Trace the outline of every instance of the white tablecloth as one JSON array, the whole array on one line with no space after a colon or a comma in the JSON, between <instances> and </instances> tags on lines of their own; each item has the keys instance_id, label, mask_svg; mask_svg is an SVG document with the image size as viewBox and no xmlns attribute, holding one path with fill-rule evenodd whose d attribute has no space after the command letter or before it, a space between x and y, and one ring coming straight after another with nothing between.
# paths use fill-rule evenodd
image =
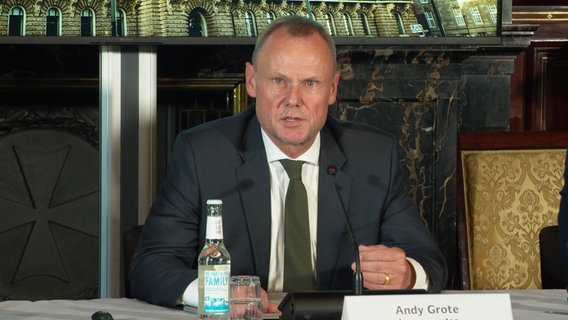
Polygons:
<instances>
[{"instance_id":1,"label":"white tablecloth","mask_svg":"<svg viewBox=\"0 0 568 320\"><path fill-rule=\"evenodd\" d=\"M104 311L108 312L113 316L114 320L142 320L146 319L150 320L180 320L197 319L197 317L181 310L166 308L153 305L137 300L123 298L121 299L68 300L45 300L33 302L27 301L5 301L0 303L0 320L53 320L57 319L62 320L80 320L78 319L90 320L93 313L97 311Z\"/></svg>"},{"instance_id":2,"label":"white tablecloth","mask_svg":"<svg viewBox=\"0 0 568 320\"><path fill-rule=\"evenodd\" d=\"M504 291L510 294L514 320L562 319L568 319L568 294L566 290L515 290L511 291ZM563 314L550 314L551 311L565 313Z\"/></svg>"},{"instance_id":3,"label":"white tablecloth","mask_svg":"<svg viewBox=\"0 0 568 320\"><path fill-rule=\"evenodd\" d=\"M123 298L118 299L73 300L25 301L8 301L0 302L0 320L51 320L82 319L89 320L94 312L101 310L109 312L115 320L139 320L150 319L155 320L159 319L164 320L185 320L198 319L195 315L180 310L172 309L151 305L141 301ZM514 320L553 320L568 319L568 315L549 313L551 311L568 313L567 290L511 290L509 291L446 291L442 293L481 293L487 292L494 293L510 293Z\"/></svg>"}]
</instances>

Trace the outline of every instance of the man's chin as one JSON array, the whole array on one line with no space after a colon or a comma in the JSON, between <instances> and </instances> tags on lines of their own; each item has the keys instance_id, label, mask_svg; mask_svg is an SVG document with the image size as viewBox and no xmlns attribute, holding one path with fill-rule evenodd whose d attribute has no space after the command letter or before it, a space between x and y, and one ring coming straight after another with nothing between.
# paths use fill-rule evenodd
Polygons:
<instances>
[{"instance_id":1,"label":"man's chin","mask_svg":"<svg viewBox=\"0 0 568 320\"><path fill-rule=\"evenodd\" d=\"M302 136L288 135L284 135L279 137L282 144L290 146L299 147L312 144L310 140L303 135Z\"/></svg>"},{"instance_id":2,"label":"man's chin","mask_svg":"<svg viewBox=\"0 0 568 320\"><path fill-rule=\"evenodd\" d=\"M307 139L303 137L279 136L276 142L277 146L283 151L287 153L294 152L295 157L300 155L304 153L309 147L313 143L313 139Z\"/></svg>"}]
</instances>

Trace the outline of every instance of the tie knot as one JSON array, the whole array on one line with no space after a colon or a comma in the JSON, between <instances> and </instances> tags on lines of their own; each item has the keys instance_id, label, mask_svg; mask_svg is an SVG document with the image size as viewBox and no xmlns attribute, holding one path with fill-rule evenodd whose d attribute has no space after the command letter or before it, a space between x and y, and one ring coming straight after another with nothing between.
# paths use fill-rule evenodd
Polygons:
<instances>
[{"instance_id":1,"label":"tie knot","mask_svg":"<svg viewBox=\"0 0 568 320\"><path fill-rule=\"evenodd\" d=\"M280 161L284 168L290 180L301 180L302 165L304 164L304 161L300 161L287 159L280 160Z\"/></svg>"}]
</instances>

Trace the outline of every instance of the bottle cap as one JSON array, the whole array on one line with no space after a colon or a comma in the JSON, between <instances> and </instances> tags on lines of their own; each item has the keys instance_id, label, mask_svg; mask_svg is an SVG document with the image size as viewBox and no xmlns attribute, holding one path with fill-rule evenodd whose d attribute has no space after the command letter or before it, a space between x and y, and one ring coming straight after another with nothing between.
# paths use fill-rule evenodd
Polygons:
<instances>
[{"instance_id":1,"label":"bottle cap","mask_svg":"<svg viewBox=\"0 0 568 320\"><path fill-rule=\"evenodd\" d=\"M208 199L206 203L208 204L206 205L221 205L223 204L222 200L218 199Z\"/></svg>"}]
</instances>

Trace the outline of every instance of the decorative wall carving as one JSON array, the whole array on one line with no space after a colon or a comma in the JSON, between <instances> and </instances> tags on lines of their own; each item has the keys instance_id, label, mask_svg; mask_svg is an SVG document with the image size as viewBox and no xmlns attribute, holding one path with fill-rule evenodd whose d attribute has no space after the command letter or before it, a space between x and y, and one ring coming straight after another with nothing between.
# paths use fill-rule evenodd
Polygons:
<instances>
[{"instance_id":1,"label":"decorative wall carving","mask_svg":"<svg viewBox=\"0 0 568 320\"><path fill-rule=\"evenodd\" d=\"M329 25L333 35L344 36L414 37L431 36L497 36L498 15L498 0L474 0L466 2L455 0L445 0L415 1L411 3L405 0L395 1L349 1L319 1L310 5L314 18L325 26ZM190 32L188 18L194 9L202 10L205 21L201 28L208 31L204 36L223 37L247 37L244 11L252 11L258 32L268 24L267 15L270 11L276 16L295 14L309 16L310 13L304 0L273 1L189 0L185 1L167 0L142 1L138 0L116 0L116 8L125 14L119 21L127 27L124 36L141 37L158 37L195 36ZM87 7L94 10L95 36L112 36L112 12L110 0L92 0L88 1L66 0L53 0L38 2L31 0L20 2L9 0L0 9L0 35L7 35L8 30L9 10L14 6L22 6L24 13L24 36L45 36L46 10L53 6L61 11L61 36L80 36L81 18L80 12ZM365 13L369 26L365 26L360 13ZM478 13L473 17L471 7ZM460 24L455 21L464 19ZM349 18L346 22L345 13Z\"/></svg>"},{"instance_id":2,"label":"decorative wall carving","mask_svg":"<svg viewBox=\"0 0 568 320\"><path fill-rule=\"evenodd\" d=\"M97 50L80 49L75 53L83 58L73 61L68 51L55 48L17 46L1 48L9 64L0 64L0 95L3 99L0 103L0 250L0 299L53 299L58 298L85 299L98 297L99 281L99 164L98 145L99 137L98 80L80 77L89 75L90 67L97 57Z\"/></svg>"},{"instance_id":3,"label":"decorative wall carving","mask_svg":"<svg viewBox=\"0 0 568 320\"><path fill-rule=\"evenodd\" d=\"M85 134L85 139L73 133L83 130L66 130L72 121L64 120L68 113L63 111L64 117L57 117L58 112L54 110L42 114L51 117L53 125L49 125L49 117L38 117L32 121L25 110L21 110L10 113L10 120L2 119L2 127L10 132L0 136L0 204L2 208L0 228L0 249L2 256L0 263L0 299L86 299L98 297L99 219L98 148L87 140L97 136L92 131Z\"/></svg>"}]
</instances>

